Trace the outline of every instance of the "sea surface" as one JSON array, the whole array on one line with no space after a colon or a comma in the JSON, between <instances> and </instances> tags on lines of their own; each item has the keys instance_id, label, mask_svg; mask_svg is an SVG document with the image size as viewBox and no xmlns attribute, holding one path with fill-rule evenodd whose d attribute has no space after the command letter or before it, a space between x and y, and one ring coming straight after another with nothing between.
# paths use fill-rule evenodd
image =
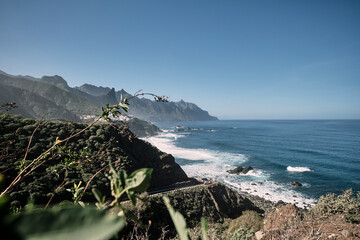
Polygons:
<instances>
[{"instance_id":1,"label":"sea surface","mask_svg":"<svg viewBox=\"0 0 360 240\"><path fill-rule=\"evenodd\" d=\"M295 203L300 207L308 207L314 203L318 197L330 192L340 194L346 189L351 188L356 191L360 191L360 120L223 120L217 121L170 123L157 123L164 133L145 139L162 150L173 155L178 163L189 176L212 179L223 183L239 191L256 195L275 202L280 200L291 203ZM250 165L255 169L248 173L239 175L227 173L227 171L241 165L245 166ZM296 187L291 185L292 180L300 182L304 186ZM174 130L178 124L185 129L181 131Z\"/></svg>"}]
</instances>

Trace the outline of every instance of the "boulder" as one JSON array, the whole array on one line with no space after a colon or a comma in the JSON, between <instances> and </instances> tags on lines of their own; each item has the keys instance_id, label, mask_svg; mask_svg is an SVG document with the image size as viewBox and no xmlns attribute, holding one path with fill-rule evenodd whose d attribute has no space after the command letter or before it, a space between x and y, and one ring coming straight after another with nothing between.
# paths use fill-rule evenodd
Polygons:
<instances>
[{"instance_id":1,"label":"boulder","mask_svg":"<svg viewBox=\"0 0 360 240\"><path fill-rule=\"evenodd\" d=\"M299 187L303 185L299 182L297 181L293 181L292 180L291 185Z\"/></svg>"},{"instance_id":2,"label":"boulder","mask_svg":"<svg viewBox=\"0 0 360 240\"><path fill-rule=\"evenodd\" d=\"M246 174L251 170L252 170L254 169L250 166L246 166L241 172L242 174Z\"/></svg>"},{"instance_id":3,"label":"boulder","mask_svg":"<svg viewBox=\"0 0 360 240\"><path fill-rule=\"evenodd\" d=\"M234 169L226 171L231 174L246 174L251 170L252 170L254 169L250 166L246 166L245 168L241 166L239 166Z\"/></svg>"}]
</instances>

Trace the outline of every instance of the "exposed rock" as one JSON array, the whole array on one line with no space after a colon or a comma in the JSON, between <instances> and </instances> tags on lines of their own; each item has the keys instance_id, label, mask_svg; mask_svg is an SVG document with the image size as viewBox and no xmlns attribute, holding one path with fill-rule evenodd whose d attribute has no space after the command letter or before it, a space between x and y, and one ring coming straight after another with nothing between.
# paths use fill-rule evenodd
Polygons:
<instances>
[{"instance_id":1,"label":"exposed rock","mask_svg":"<svg viewBox=\"0 0 360 240\"><path fill-rule=\"evenodd\" d=\"M286 229L287 227L297 223L298 222L302 219L302 211L294 205L292 204L288 204L276 209L275 211L269 214L268 215L264 220L264 225L263 230L266 231L272 231L277 230Z\"/></svg>"},{"instance_id":2,"label":"exposed rock","mask_svg":"<svg viewBox=\"0 0 360 240\"><path fill-rule=\"evenodd\" d=\"M284 203L282 200L278 200L280 201L276 202L275 206L279 207L285 205L285 201Z\"/></svg>"},{"instance_id":3,"label":"exposed rock","mask_svg":"<svg viewBox=\"0 0 360 240\"><path fill-rule=\"evenodd\" d=\"M239 194L235 191L221 184L215 184L208 187L210 196L211 195L214 202L218 207L217 208L223 217L231 218L235 218L241 215L242 212L246 210L254 210L260 213L264 211L259 208L251 201L247 198Z\"/></svg>"},{"instance_id":4,"label":"exposed rock","mask_svg":"<svg viewBox=\"0 0 360 240\"><path fill-rule=\"evenodd\" d=\"M352 232L348 231L350 230L345 229L344 230L343 229L341 233L344 237L349 238L347 237L352 237L353 236Z\"/></svg>"},{"instance_id":5,"label":"exposed rock","mask_svg":"<svg viewBox=\"0 0 360 240\"><path fill-rule=\"evenodd\" d=\"M265 212L265 214L270 212L274 210L276 206L276 204L275 203L255 195L253 195L246 193L242 193L241 195L247 198L257 207L261 209Z\"/></svg>"},{"instance_id":6,"label":"exposed rock","mask_svg":"<svg viewBox=\"0 0 360 240\"><path fill-rule=\"evenodd\" d=\"M291 185L299 187L303 185L301 183L297 181L293 181L292 183L291 181Z\"/></svg>"},{"instance_id":7,"label":"exposed rock","mask_svg":"<svg viewBox=\"0 0 360 240\"><path fill-rule=\"evenodd\" d=\"M360 233L360 224L354 223L350 223L345 221L344 215L340 214L336 214L332 216L324 217L309 215L307 211L296 207L293 205L288 204L277 209L266 216L264 220L264 226L262 230L264 234L261 240L284 239L300 239L304 240L327 239L347 240L348 239L359 239Z\"/></svg>"},{"instance_id":8,"label":"exposed rock","mask_svg":"<svg viewBox=\"0 0 360 240\"><path fill-rule=\"evenodd\" d=\"M231 174L246 174L251 170L252 170L254 169L250 166L246 166L245 168L241 166L239 166L234 169L226 171Z\"/></svg>"},{"instance_id":9,"label":"exposed rock","mask_svg":"<svg viewBox=\"0 0 360 240\"><path fill-rule=\"evenodd\" d=\"M178 125L175 127L176 132L177 131L184 131L184 128L182 126Z\"/></svg>"},{"instance_id":10,"label":"exposed rock","mask_svg":"<svg viewBox=\"0 0 360 240\"><path fill-rule=\"evenodd\" d=\"M234 219L240 216L246 210L253 210L261 214L264 212L259 208L246 197L220 183L213 183L215 184L205 185L159 194L148 196L144 201L144 205L139 214L142 218L143 222L148 222L150 219L152 223L150 227L149 232L153 239L158 239L161 233L161 228L169 225L170 235L164 239L169 239L176 236L171 223L171 219L166 207L163 203L162 196L166 194L169 198L173 207L183 215L187 222L187 226L190 228L197 226L201 222L201 218L205 217L208 223L214 223L223 222L225 218L230 218Z\"/></svg>"},{"instance_id":11,"label":"exposed rock","mask_svg":"<svg viewBox=\"0 0 360 240\"><path fill-rule=\"evenodd\" d=\"M255 234L255 238L258 240L261 240L264 235L264 233L260 230L261 231L257 231Z\"/></svg>"},{"instance_id":12,"label":"exposed rock","mask_svg":"<svg viewBox=\"0 0 360 240\"><path fill-rule=\"evenodd\" d=\"M132 118L124 124L129 128L131 132L135 133L138 137L146 137L153 136L161 132L161 128L160 130L158 127L151 123L137 118Z\"/></svg>"}]
</instances>

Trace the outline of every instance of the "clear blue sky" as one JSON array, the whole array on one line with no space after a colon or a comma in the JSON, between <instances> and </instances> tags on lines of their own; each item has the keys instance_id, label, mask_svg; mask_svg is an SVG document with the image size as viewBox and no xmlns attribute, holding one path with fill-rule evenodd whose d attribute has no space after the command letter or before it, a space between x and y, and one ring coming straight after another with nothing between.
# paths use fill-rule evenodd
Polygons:
<instances>
[{"instance_id":1,"label":"clear blue sky","mask_svg":"<svg viewBox=\"0 0 360 240\"><path fill-rule=\"evenodd\" d=\"M78 86L84 83L126 89L130 94L140 89L162 95L168 95L172 101L184 100L196 103L211 114L223 119L284 119L323 118L360 118L360 1L356 0L262 1L209 0L139 1L76 1L0 0L0 70L16 75L29 75L37 77L58 74L68 81L70 86Z\"/></svg>"}]
</instances>

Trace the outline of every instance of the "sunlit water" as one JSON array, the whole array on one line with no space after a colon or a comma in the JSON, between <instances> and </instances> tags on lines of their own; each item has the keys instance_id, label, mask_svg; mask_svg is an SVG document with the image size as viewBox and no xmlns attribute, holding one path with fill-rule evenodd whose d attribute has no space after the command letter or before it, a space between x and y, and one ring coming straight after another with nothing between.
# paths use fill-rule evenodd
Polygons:
<instances>
[{"instance_id":1,"label":"sunlit water","mask_svg":"<svg viewBox=\"0 0 360 240\"><path fill-rule=\"evenodd\" d=\"M329 192L340 193L344 190L350 188L356 191L360 191L360 120L305 120L297 121L293 120L285 121L244 121L222 121L171 123L162 123L156 124L165 131L157 136L145 139L162 150L173 155L178 163L189 176L214 179L234 188L241 192L245 192L274 201L280 200L291 203L295 203L301 207L313 204L318 197ZM247 174L235 175L226 172L240 165L245 166L250 165L255 169ZM292 180L300 182L304 186L296 187L291 185ZM185 131L174 131L176 125L184 126Z\"/></svg>"}]
</instances>

